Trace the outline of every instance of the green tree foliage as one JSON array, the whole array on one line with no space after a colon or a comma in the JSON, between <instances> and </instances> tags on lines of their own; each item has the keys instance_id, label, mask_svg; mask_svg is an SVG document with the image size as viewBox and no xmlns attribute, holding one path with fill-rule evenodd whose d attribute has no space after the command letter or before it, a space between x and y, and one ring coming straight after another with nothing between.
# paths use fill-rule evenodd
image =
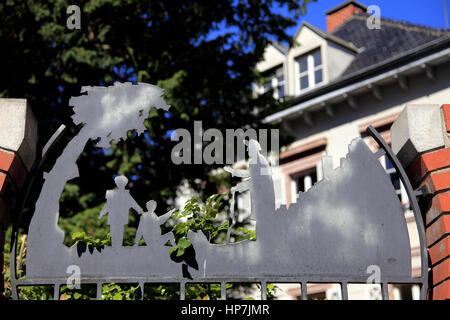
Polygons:
<instances>
[{"instance_id":1,"label":"green tree foliage","mask_svg":"<svg viewBox=\"0 0 450 320\"><path fill-rule=\"evenodd\" d=\"M44 142L61 123L71 126L67 140L79 130L71 124L72 111L68 104L69 97L79 95L81 85L110 85L115 81L133 80L151 83L165 88L165 100L171 105L170 114L151 112L147 122L148 136L139 136L117 145L112 151L102 152L92 145L88 146L78 162L81 178L74 182L79 188L75 203L82 196L89 195L90 207L103 203L104 189L113 187L112 174L121 174L137 177L130 184L134 196L144 204L149 198L156 200L160 206L175 196L175 187L184 177L191 181L193 187L208 194L216 193L216 181L210 182L207 175L213 166L200 165L178 166L171 163L170 153L174 144L167 133L176 128L191 128L193 120L202 120L205 131L208 127L225 128L238 128L248 125L258 129L260 118L282 107L269 94L253 98L251 84L259 80L253 66L262 58L265 47L272 39L287 42L291 40L285 33L286 28L296 25L293 16L304 13L306 1L281 0L213 1L190 0L186 1L88 0L77 2L81 9L81 30L66 29L67 7L73 3L63 0L35 1L5 1L0 6L1 29L0 36L4 55L0 62L0 97L26 97L39 122L39 134ZM79 213L84 205L74 205L72 197L64 197L62 214ZM287 7L286 11L274 9L279 6ZM94 176L97 183L91 183ZM290 12L290 16L281 12Z\"/></svg>"},{"instance_id":2,"label":"green tree foliage","mask_svg":"<svg viewBox=\"0 0 450 320\"><path fill-rule=\"evenodd\" d=\"M211 196L206 200L206 204L202 207L199 203L200 199L195 197L187 201L183 210L177 210L173 215L173 217L177 222L172 230L175 236L175 246L171 249L170 254L174 253L178 256L182 256L186 248L188 248L191 244L189 236L189 231L197 232L198 231L203 231L207 233L210 241L216 239L220 233L224 234L228 228L228 220L218 224L216 218L222 204L221 200L226 194L220 195L216 194ZM182 221L183 217L187 221Z\"/></svg>"},{"instance_id":3,"label":"green tree foliage","mask_svg":"<svg viewBox=\"0 0 450 320\"><path fill-rule=\"evenodd\" d=\"M61 148L80 130L71 121L72 110L68 103L70 97L79 95L82 85L111 85L116 81L137 81L155 84L165 89L165 100L172 107L168 112L151 110L145 123L147 134L138 136L130 131L129 138L106 150L95 147L95 143L88 144L77 162L80 177L67 184L61 199L59 224L66 232L65 244L70 245L85 238L92 245L99 245L95 241L108 241L106 221L97 219L104 202L105 191L114 188L113 175L123 174L131 179L127 187L141 206L151 199L158 201L157 214L172 209L177 185L185 179L199 192L200 198L217 192L217 186L230 186L231 180L228 175L211 175L211 170L219 165L174 165L171 160L171 150L175 143L170 140L170 131L180 128L192 129L194 120L202 120L204 130L213 127L223 130L227 128L259 128L261 118L286 106L272 98L272 91L254 98L251 85L261 81L262 77L254 69L255 64L262 59L265 47L271 40L289 44L292 40L284 31L295 24L299 14L305 13L307 3L314 0L248 0L238 1L224 0L214 1L192 0L158 1L122 0L83 0L77 2L81 9L81 30L66 29L67 7L73 3L66 0L6 0L0 4L2 56L0 60L0 97L13 98L26 98L39 122L38 134L41 147L61 123L68 126L68 132L59 143ZM176 244L177 255L182 246L188 245L188 238L181 235ZM130 215L130 237L139 217ZM251 238L252 232L242 228L242 239ZM209 221L200 226L195 222L191 227L208 228ZM58 156L58 149L52 156ZM46 171L51 168L51 160Z\"/></svg>"}]
</instances>

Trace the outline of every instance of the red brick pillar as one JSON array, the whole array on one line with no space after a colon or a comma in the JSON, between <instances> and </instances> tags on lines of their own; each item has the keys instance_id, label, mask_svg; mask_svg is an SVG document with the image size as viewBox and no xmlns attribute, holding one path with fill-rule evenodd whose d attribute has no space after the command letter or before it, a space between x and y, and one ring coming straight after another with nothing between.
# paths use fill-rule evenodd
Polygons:
<instances>
[{"instance_id":1,"label":"red brick pillar","mask_svg":"<svg viewBox=\"0 0 450 320\"><path fill-rule=\"evenodd\" d=\"M428 196L419 198L419 202L422 212L426 229L426 239L430 261L430 276L428 298L436 300L450 299L450 157L450 105L408 105L391 128L393 150L397 155L405 168L412 184L416 190L424 187Z\"/></svg>"},{"instance_id":2,"label":"red brick pillar","mask_svg":"<svg viewBox=\"0 0 450 320\"><path fill-rule=\"evenodd\" d=\"M5 239L5 232L11 222L13 212L18 197L21 191L27 175L33 163L36 153L37 129L37 123L25 99L0 99L0 265L2 271L0 275L0 300L3 296L4 290L4 259L3 254Z\"/></svg>"}]
</instances>

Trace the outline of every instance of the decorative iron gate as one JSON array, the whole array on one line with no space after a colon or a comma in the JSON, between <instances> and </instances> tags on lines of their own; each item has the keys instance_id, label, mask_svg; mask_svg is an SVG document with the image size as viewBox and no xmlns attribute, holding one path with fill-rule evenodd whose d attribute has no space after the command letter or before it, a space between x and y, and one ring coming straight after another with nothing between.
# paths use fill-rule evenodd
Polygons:
<instances>
[{"instance_id":1,"label":"decorative iron gate","mask_svg":"<svg viewBox=\"0 0 450 320\"><path fill-rule=\"evenodd\" d=\"M84 125L79 134L70 141L49 173L42 174L43 164L52 146L65 130L63 125L43 148L42 155L33 168L17 213L18 219L12 236L11 283L14 299L18 299L17 286L54 284L54 298L58 300L61 286L67 283L67 266L76 265L81 269L81 284L97 284L97 298L101 297L103 284L114 282L123 283L139 283L142 291L148 283L179 283L181 299L185 299L185 285L191 283L221 283L221 298L226 299L225 283L261 283L262 299L266 299L266 284L271 283L301 283L302 299L307 299L307 282L341 283L342 299L348 299L347 284L367 282L367 267L375 265L381 269L380 282L383 299L388 299L388 283L417 284L421 286L421 300L426 298L428 274L428 263L423 222L416 198L420 193L414 191L402 167L390 148L372 126L367 129L368 134L379 144L381 150L374 154L360 138L353 140L349 147L349 152L338 169L324 168L324 177L305 193L300 193L296 203L275 209L274 188L269 163L259 151L259 143L253 139L249 141L251 210L256 220L256 240L221 245L211 244L202 233L190 233L193 252L190 262L178 263L170 258L167 248L160 245L121 247L120 237L112 230L121 224L115 216L133 204L124 177L115 178L118 189L106 192L107 203L101 214L109 212L113 244L100 250L82 251L75 245L69 248L63 244L64 232L57 226L60 196L67 181L79 175L75 162L89 140L102 137L99 145L107 146L112 139L126 138L126 131L133 129L143 131L142 123L151 106L165 110L169 108L161 97L162 89L146 84L133 85L126 83L107 88L99 87L82 87L89 94L73 98L75 124L83 123L85 108L121 100L122 107L118 107L120 118L116 115L104 123L105 114L97 113L98 119ZM413 278L411 272L411 249L405 217L392 184L378 160L383 155L387 156L397 171L409 197L420 241L421 277ZM26 279L17 279L16 261L18 230L23 209L28 203L30 193L36 186L33 180L44 174L44 181L28 231L28 241Z\"/></svg>"}]
</instances>

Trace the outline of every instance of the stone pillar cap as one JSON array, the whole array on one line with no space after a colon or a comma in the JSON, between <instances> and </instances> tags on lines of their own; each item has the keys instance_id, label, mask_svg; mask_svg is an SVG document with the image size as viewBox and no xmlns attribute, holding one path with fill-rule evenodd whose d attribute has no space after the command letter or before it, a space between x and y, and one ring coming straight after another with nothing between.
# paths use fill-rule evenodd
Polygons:
<instances>
[{"instance_id":1,"label":"stone pillar cap","mask_svg":"<svg viewBox=\"0 0 450 320\"><path fill-rule=\"evenodd\" d=\"M397 156L405 169L421 154L441 148L445 146L443 124L441 113L440 105L436 104L412 104L405 107L391 127L392 150Z\"/></svg>"},{"instance_id":2,"label":"stone pillar cap","mask_svg":"<svg viewBox=\"0 0 450 320\"><path fill-rule=\"evenodd\" d=\"M20 99L0 98L0 148L17 154L24 164L28 171L30 170L34 161L36 154L37 130L37 121L31 110L27 103L27 99Z\"/></svg>"}]
</instances>

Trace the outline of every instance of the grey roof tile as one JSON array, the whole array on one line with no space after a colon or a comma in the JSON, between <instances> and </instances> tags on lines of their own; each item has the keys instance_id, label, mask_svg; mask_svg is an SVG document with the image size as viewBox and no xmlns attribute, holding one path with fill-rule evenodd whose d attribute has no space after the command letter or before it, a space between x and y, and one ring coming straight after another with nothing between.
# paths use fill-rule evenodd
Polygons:
<instances>
[{"instance_id":1,"label":"grey roof tile","mask_svg":"<svg viewBox=\"0 0 450 320\"><path fill-rule=\"evenodd\" d=\"M362 50L355 56L355 59L343 74L344 75L350 74L364 68L401 54L406 51L412 49L450 33L449 31L394 20L385 18L381 18L381 29L369 29L366 24L368 15L365 13L356 13L331 33L331 34L353 44Z\"/></svg>"}]
</instances>

